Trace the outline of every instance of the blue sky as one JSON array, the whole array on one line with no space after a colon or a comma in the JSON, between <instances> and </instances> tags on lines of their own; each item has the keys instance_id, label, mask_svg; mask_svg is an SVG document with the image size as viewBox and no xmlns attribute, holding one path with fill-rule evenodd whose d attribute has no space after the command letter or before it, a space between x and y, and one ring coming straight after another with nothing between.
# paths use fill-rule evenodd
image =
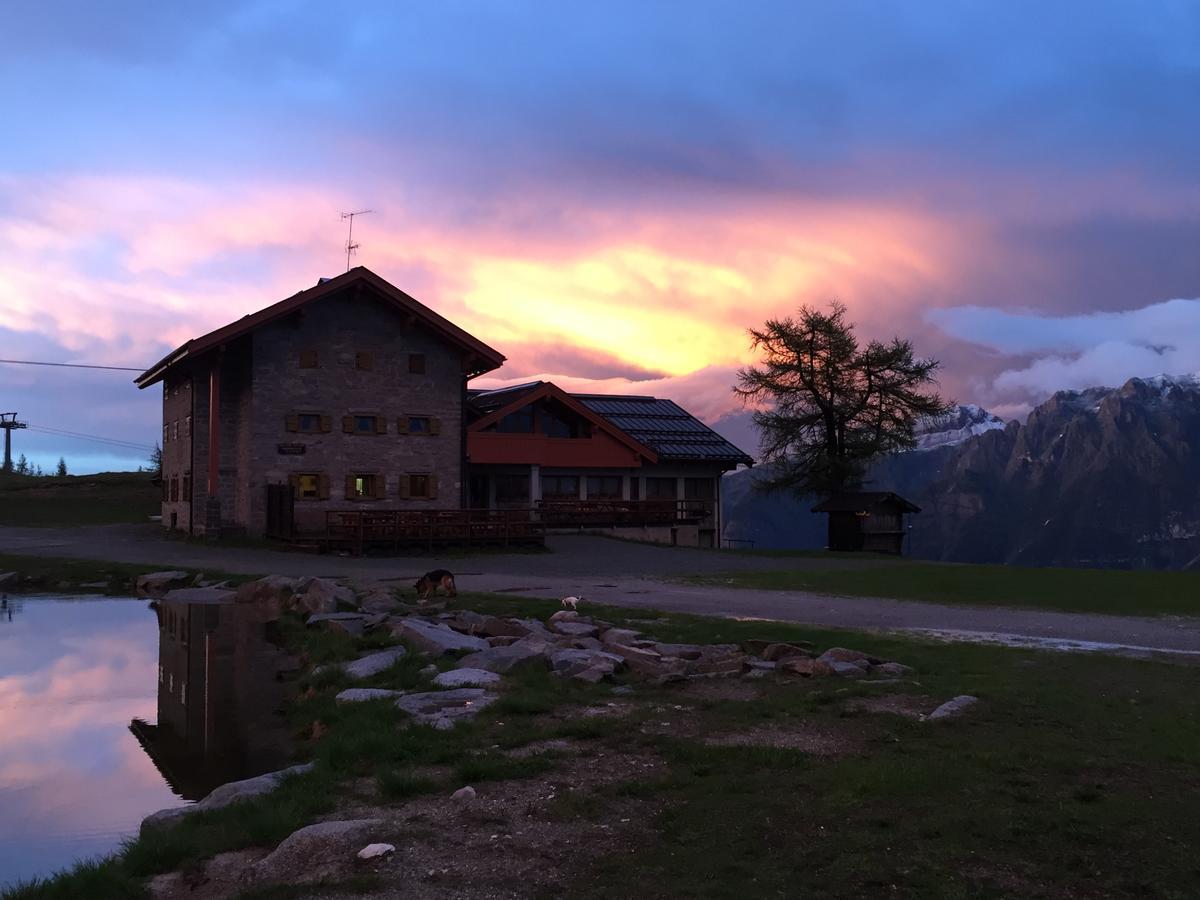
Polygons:
<instances>
[{"instance_id":1,"label":"blue sky","mask_svg":"<svg viewBox=\"0 0 1200 900\"><path fill-rule=\"evenodd\" d=\"M144 366L176 344L342 270L343 210L369 207L357 259L508 354L501 378L549 377L573 387L671 395L712 422L738 419L728 388L735 368L749 360L743 329L804 303L845 300L864 335L911 335L920 351L943 358L947 393L1016 416L1056 389L1200 367L1200 344L1187 336L1200 302L1200 7L1189 3L658 3L444 3L418 9L366 2L343 8L301 3L127 3L14 5L0 39L0 356ZM151 445L157 433L159 398L137 393L122 375L77 375L1 366L0 408L21 410L31 422ZM106 447L27 431L17 444L46 466L62 453L79 469L140 462L133 450L108 459Z\"/></svg>"}]
</instances>

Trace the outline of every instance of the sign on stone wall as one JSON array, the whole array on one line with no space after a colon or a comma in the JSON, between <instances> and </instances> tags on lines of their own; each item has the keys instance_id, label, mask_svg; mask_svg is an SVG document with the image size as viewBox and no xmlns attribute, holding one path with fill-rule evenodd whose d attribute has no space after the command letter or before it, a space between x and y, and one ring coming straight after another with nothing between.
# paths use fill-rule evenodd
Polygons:
<instances>
[{"instance_id":1,"label":"sign on stone wall","mask_svg":"<svg viewBox=\"0 0 1200 900\"><path fill-rule=\"evenodd\" d=\"M277 445L278 454L283 455L304 455L306 452L306 445L299 443L281 443Z\"/></svg>"}]
</instances>

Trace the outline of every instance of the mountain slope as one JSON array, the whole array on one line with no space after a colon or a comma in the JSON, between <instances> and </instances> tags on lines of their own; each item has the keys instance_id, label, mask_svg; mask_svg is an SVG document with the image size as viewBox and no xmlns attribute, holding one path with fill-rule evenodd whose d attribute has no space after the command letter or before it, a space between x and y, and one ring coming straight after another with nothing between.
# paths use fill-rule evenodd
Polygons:
<instances>
[{"instance_id":1,"label":"mountain slope","mask_svg":"<svg viewBox=\"0 0 1200 900\"><path fill-rule=\"evenodd\" d=\"M911 517L910 554L944 560L1049 565L1182 568L1200 565L1200 380L1190 377L1133 379L1121 387L1059 392L1032 412L1026 422L998 426L989 418L963 424L958 431L987 422L989 426L957 443L929 442L933 449L889 456L871 471L869 488L896 490L924 508L921 514ZM766 498L731 484L724 496L737 499L739 505L727 507L728 537L753 536L760 546L820 547L824 542L824 522L806 511L811 504L785 498ZM753 479L753 470L727 478L727 482Z\"/></svg>"}]
</instances>

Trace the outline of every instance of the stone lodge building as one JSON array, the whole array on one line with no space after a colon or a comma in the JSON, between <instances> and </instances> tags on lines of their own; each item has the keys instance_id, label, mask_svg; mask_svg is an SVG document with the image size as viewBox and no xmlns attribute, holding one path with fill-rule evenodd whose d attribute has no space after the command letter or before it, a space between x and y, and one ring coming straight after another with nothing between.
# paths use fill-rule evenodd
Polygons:
<instances>
[{"instance_id":1,"label":"stone lodge building","mask_svg":"<svg viewBox=\"0 0 1200 900\"><path fill-rule=\"evenodd\" d=\"M331 517L385 511L520 510L545 526L606 526L599 530L668 543L720 545L720 476L752 459L667 399L568 394L544 382L488 391L468 389L470 379L501 367L505 357L362 266L182 345L136 379L139 389L163 383L163 525L195 535L275 533L283 503L288 534L320 534Z\"/></svg>"}]
</instances>

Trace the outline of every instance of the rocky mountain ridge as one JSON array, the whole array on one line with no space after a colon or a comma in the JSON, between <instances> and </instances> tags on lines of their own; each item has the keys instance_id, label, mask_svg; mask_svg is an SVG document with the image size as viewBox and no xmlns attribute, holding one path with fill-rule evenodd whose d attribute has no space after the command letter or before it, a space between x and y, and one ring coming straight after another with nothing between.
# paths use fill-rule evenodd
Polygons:
<instances>
[{"instance_id":1,"label":"rocky mountain ridge","mask_svg":"<svg viewBox=\"0 0 1200 900\"><path fill-rule=\"evenodd\" d=\"M912 517L908 551L912 556L953 561L1125 568L1200 568L1200 378L1193 376L1133 378L1120 387L1059 392L1032 411L1025 423L994 424L999 421L985 412L960 411L949 428L926 441L923 449L884 458L869 472L867 488L896 490L923 508L923 513ZM754 492L755 470L747 470L726 478L726 538L754 540L759 547L822 547L825 539L824 518L808 513L812 502Z\"/></svg>"}]
</instances>

